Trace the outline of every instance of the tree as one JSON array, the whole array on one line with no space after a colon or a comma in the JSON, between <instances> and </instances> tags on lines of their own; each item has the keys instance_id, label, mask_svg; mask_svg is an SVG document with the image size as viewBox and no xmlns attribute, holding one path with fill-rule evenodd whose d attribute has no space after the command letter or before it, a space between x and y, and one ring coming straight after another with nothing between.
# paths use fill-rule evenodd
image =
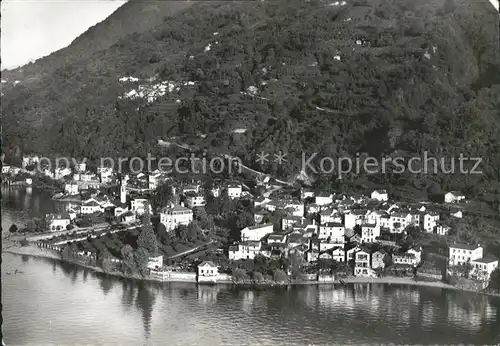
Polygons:
<instances>
[{"instance_id":1,"label":"tree","mask_svg":"<svg viewBox=\"0 0 500 346\"><path fill-rule=\"evenodd\" d=\"M155 209L167 206L168 204L173 202L174 195L173 192L173 187L171 181L167 181L157 187L154 194L153 199L153 206Z\"/></svg>"},{"instance_id":2,"label":"tree","mask_svg":"<svg viewBox=\"0 0 500 346\"><path fill-rule=\"evenodd\" d=\"M257 271L255 272L254 272L252 276L255 283L260 283L264 281L264 277L263 277L262 273L261 273Z\"/></svg>"},{"instance_id":3,"label":"tree","mask_svg":"<svg viewBox=\"0 0 500 346\"><path fill-rule=\"evenodd\" d=\"M239 213L238 214L236 220L236 226L240 229L250 226L254 224L254 217L252 213L248 211L243 211Z\"/></svg>"},{"instance_id":4,"label":"tree","mask_svg":"<svg viewBox=\"0 0 500 346\"><path fill-rule=\"evenodd\" d=\"M133 273L137 271L137 269L134 258L134 253L133 249L130 245L126 244L128 245L123 246L121 250L122 260L123 266L122 268L124 272Z\"/></svg>"},{"instance_id":5,"label":"tree","mask_svg":"<svg viewBox=\"0 0 500 346\"><path fill-rule=\"evenodd\" d=\"M489 288L491 288L496 290L500 290L500 268L496 268L492 273L490 279Z\"/></svg>"},{"instance_id":6,"label":"tree","mask_svg":"<svg viewBox=\"0 0 500 346\"><path fill-rule=\"evenodd\" d=\"M153 228L151 221L150 215L148 209L149 206L146 206L146 213L144 213L142 230L138 238L137 243L138 247L146 250L150 256L155 256L158 252L158 243Z\"/></svg>"},{"instance_id":7,"label":"tree","mask_svg":"<svg viewBox=\"0 0 500 346\"><path fill-rule=\"evenodd\" d=\"M144 277L147 273L148 272L147 267L148 261L149 263L149 259L150 253L145 249L140 247L134 251L133 256L135 267L140 275Z\"/></svg>"},{"instance_id":8,"label":"tree","mask_svg":"<svg viewBox=\"0 0 500 346\"><path fill-rule=\"evenodd\" d=\"M9 232L12 233L16 233L18 231L18 227L14 224L12 224L9 229Z\"/></svg>"},{"instance_id":9,"label":"tree","mask_svg":"<svg viewBox=\"0 0 500 346\"><path fill-rule=\"evenodd\" d=\"M245 271L244 270L239 268L235 268L234 270L233 268L232 274L233 280L237 282L244 281L247 277L247 275Z\"/></svg>"},{"instance_id":10,"label":"tree","mask_svg":"<svg viewBox=\"0 0 500 346\"><path fill-rule=\"evenodd\" d=\"M275 282L280 282L278 283L286 282L287 280L287 276L284 271L283 271L279 269L275 269L273 273L273 278Z\"/></svg>"},{"instance_id":11,"label":"tree","mask_svg":"<svg viewBox=\"0 0 500 346\"><path fill-rule=\"evenodd\" d=\"M98 263L102 269L106 272L109 272L111 269L111 255L108 250L104 247L98 251L97 256Z\"/></svg>"},{"instance_id":12,"label":"tree","mask_svg":"<svg viewBox=\"0 0 500 346\"><path fill-rule=\"evenodd\" d=\"M60 255L62 260L69 260L74 259L74 252L71 247L68 244L64 246L63 250L62 250Z\"/></svg>"}]
</instances>

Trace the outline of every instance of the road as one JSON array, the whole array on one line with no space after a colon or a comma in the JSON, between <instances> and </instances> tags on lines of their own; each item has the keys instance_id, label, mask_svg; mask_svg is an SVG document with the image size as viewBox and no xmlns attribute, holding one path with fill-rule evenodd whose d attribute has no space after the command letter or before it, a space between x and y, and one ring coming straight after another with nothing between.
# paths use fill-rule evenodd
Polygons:
<instances>
[{"instance_id":1,"label":"road","mask_svg":"<svg viewBox=\"0 0 500 346\"><path fill-rule=\"evenodd\" d=\"M111 226L107 223L102 223L91 226L93 227L88 227L80 228L76 227L71 230L66 230L46 233L29 236L30 235L23 235L22 238L26 237L30 241L36 241L40 240L47 239L57 236L72 234L75 232L75 234L83 234L88 233L94 231L101 231L106 229ZM137 227L137 224L132 225L125 229L134 228L132 227Z\"/></svg>"}]
</instances>

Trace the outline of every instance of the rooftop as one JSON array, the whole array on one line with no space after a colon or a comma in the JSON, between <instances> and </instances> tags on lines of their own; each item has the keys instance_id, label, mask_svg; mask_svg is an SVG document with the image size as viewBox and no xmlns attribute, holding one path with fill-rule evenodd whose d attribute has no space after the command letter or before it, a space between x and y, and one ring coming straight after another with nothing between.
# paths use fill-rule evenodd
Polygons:
<instances>
[{"instance_id":1,"label":"rooftop","mask_svg":"<svg viewBox=\"0 0 500 346\"><path fill-rule=\"evenodd\" d=\"M473 260L473 262L484 263L492 263L498 261L498 259L491 256L487 256L489 257L484 257L479 259Z\"/></svg>"},{"instance_id":2,"label":"rooftop","mask_svg":"<svg viewBox=\"0 0 500 346\"><path fill-rule=\"evenodd\" d=\"M218 267L211 261L204 261L197 266L199 267L209 266L212 267Z\"/></svg>"},{"instance_id":3,"label":"rooftop","mask_svg":"<svg viewBox=\"0 0 500 346\"><path fill-rule=\"evenodd\" d=\"M480 247L479 245L473 245L462 243L454 243L449 245L449 248L463 249L466 250L474 250Z\"/></svg>"},{"instance_id":4,"label":"rooftop","mask_svg":"<svg viewBox=\"0 0 500 346\"><path fill-rule=\"evenodd\" d=\"M253 230L267 227L271 226L272 228L273 224L272 223L269 223L265 224L257 225L246 227L250 230Z\"/></svg>"}]
</instances>

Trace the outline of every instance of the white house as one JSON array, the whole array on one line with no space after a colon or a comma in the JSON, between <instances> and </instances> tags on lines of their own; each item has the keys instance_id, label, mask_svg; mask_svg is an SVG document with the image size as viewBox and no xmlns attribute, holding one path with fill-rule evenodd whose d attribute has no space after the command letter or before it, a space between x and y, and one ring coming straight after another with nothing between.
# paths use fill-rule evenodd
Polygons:
<instances>
[{"instance_id":1,"label":"white house","mask_svg":"<svg viewBox=\"0 0 500 346\"><path fill-rule=\"evenodd\" d=\"M433 233L436 226L440 218L439 214L434 212L426 212L421 214L420 221L420 226L428 233Z\"/></svg>"},{"instance_id":2,"label":"white house","mask_svg":"<svg viewBox=\"0 0 500 346\"><path fill-rule=\"evenodd\" d=\"M72 172L70 168L56 168L54 173L54 177L56 180L61 179L66 176L70 175Z\"/></svg>"},{"instance_id":3,"label":"white house","mask_svg":"<svg viewBox=\"0 0 500 346\"><path fill-rule=\"evenodd\" d=\"M148 199L138 199L140 198L131 200L131 211L139 215L146 213L146 207L149 211L149 213L152 213L152 208L150 203Z\"/></svg>"},{"instance_id":4,"label":"white house","mask_svg":"<svg viewBox=\"0 0 500 346\"><path fill-rule=\"evenodd\" d=\"M333 243L342 244L342 247L345 242L345 228L343 224L339 223L328 223L319 226L319 232L318 239L329 239L329 243Z\"/></svg>"},{"instance_id":5,"label":"white house","mask_svg":"<svg viewBox=\"0 0 500 346\"><path fill-rule=\"evenodd\" d=\"M63 214L50 214L46 215L46 223L48 230L53 231L67 230L66 229L66 227L70 224L71 220L69 214L65 213Z\"/></svg>"},{"instance_id":6,"label":"white house","mask_svg":"<svg viewBox=\"0 0 500 346\"><path fill-rule=\"evenodd\" d=\"M391 233L399 233L403 232L404 229L410 225L412 221L412 217L410 213L398 212L394 212L396 213L391 214L390 221L390 228Z\"/></svg>"},{"instance_id":7,"label":"white house","mask_svg":"<svg viewBox=\"0 0 500 346\"><path fill-rule=\"evenodd\" d=\"M368 223L375 224L379 224L380 226L380 221L381 217L386 213L380 211L374 210L369 210L365 217L365 222Z\"/></svg>"},{"instance_id":8,"label":"white house","mask_svg":"<svg viewBox=\"0 0 500 346\"><path fill-rule=\"evenodd\" d=\"M198 265L197 270L197 278L198 282L216 282L216 280L218 276L218 268L213 262L209 261L203 261L202 263Z\"/></svg>"},{"instance_id":9,"label":"white house","mask_svg":"<svg viewBox=\"0 0 500 346\"><path fill-rule=\"evenodd\" d=\"M483 257L483 248L479 245L473 245L458 243L453 244L449 245L449 262L450 266L453 266L465 263L469 261L473 261L479 259Z\"/></svg>"},{"instance_id":10,"label":"white house","mask_svg":"<svg viewBox=\"0 0 500 346\"><path fill-rule=\"evenodd\" d=\"M25 181L27 185L32 185L33 180L31 179L33 178L26 178Z\"/></svg>"},{"instance_id":11,"label":"white house","mask_svg":"<svg viewBox=\"0 0 500 346\"><path fill-rule=\"evenodd\" d=\"M28 166L36 164L39 164L40 160L40 159L38 156L34 155L31 155L27 156L23 156L22 163L22 168L24 169Z\"/></svg>"},{"instance_id":12,"label":"white house","mask_svg":"<svg viewBox=\"0 0 500 346\"><path fill-rule=\"evenodd\" d=\"M393 254L392 259L394 264L404 264L409 265L416 266L418 262L415 256L415 255L407 253L401 253L399 254Z\"/></svg>"},{"instance_id":13,"label":"white house","mask_svg":"<svg viewBox=\"0 0 500 346\"><path fill-rule=\"evenodd\" d=\"M99 174L102 183L107 183L111 182L113 174L113 170L112 168L104 167L98 167L97 170L98 176Z\"/></svg>"},{"instance_id":14,"label":"white house","mask_svg":"<svg viewBox=\"0 0 500 346\"><path fill-rule=\"evenodd\" d=\"M193 213L191 209L181 206L172 206L163 209L160 213L160 222L165 226L167 231L173 230L179 225L183 225L187 226L192 222L193 218Z\"/></svg>"},{"instance_id":15,"label":"white house","mask_svg":"<svg viewBox=\"0 0 500 346\"><path fill-rule=\"evenodd\" d=\"M498 259L494 258L483 258L478 259L470 261L472 266L471 276L479 280L485 281L489 281L492 273L498 266Z\"/></svg>"},{"instance_id":16,"label":"white house","mask_svg":"<svg viewBox=\"0 0 500 346\"><path fill-rule=\"evenodd\" d=\"M250 259L254 259L256 255L260 253L262 245L260 241L245 241L238 244L229 247L228 256L230 260Z\"/></svg>"},{"instance_id":17,"label":"white house","mask_svg":"<svg viewBox=\"0 0 500 346\"><path fill-rule=\"evenodd\" d=\"M268 203L272 200L268 198L263 196L260 196L254 200L254 207L257 207Z\"/></svg>"},{"instance_id":18,"label":"white house","mask_svg":"<svg viewBox=\"0 0 500 346\"><path fill-rule=\"evenodd\" d=\"M315 194L313 190L305 188L302 188L301 191L301 200L303 200L307 198L314 198Z\"/></svg>"},{"instance_id":19,"label":"white house","mask_svg":"<svg viewBox=\"0 0 500 346\"><path fill-rule=\"evenodd\" d=\"M328 205L333 203L333 194L325 192L320 192L315 198L315 204L320 205L318 206Z\"/></svg>"},{"instance_id":20,"label":"white house","mask_svg":"<svg viewBox=\"0 0 500 346\"><path fill-rule=\"evenodd\" d=\"M120 215L122 222L127 223L131 223L135 221L136 220L136 216L135 213L131 212L132 211L128 211Z\"/></svg>"},{"instance_id":21,"label":"white house","mask_svg":"<svg viewBox=\"0 0 500 346\"><path fill-rule=\"evenodd\" d=\"M462 218L463 216L463 215L462 211L457 209L458 210L454 210L450 211L450 216L457 218Z\"/></svg>"},{"instance_id":22,"label":"white house","mask_svg":"<svg viewBox=\"0 0 500 346\"><path fill-rule=\"evenodd\" d=\"M258 225L247 227L241 230L241 239L244 241L250 240L251 241L259 241L267 235L273 233L273 224L264 224L262 225Z\"/></svg>"},{"instance_id":23,"label":"white house","mask_svg":"<svg viewBox=\"0 0 500 346\"><path fill-rule=\"evenodd\" d=\"M336 210L332 208L328 208L324 210L321 210L319 214L320 216L320 224L324 224L328 223L333 222L341 223L342 221L340 214L338 214L337 210Z\"/></svg>"},{"instance_id":24,"label":"white house","mask_svg":"<svg viewBox=\"0 0 500 346\"><path fill-rule=\"evenodd\" d=\"M285 234L281 234L273 233L268 236L267 241L268 244L281 243L286 243L287 237L287 235Z\"/></svg>"},{"instance_id":25,"label":"white house","mask_svg":"<svg viewBox=\"0 0 500 346\"><path fill-rule=\"evenodd\" d=\"M240 198L242 193L242 185L240 184L229 184L227 187L227 193L228 197L232 199L235 198Z\"/></svg>"},{"instance_id":26,"label":"white house","mask_svg":"<svg viewBox=\"0 0 500 346\"><path fill-rule=\"evenodd\" d=\"M186 206L190 208L201 207L205 206L206 203L203 195L198 193L188 192L185 197Z\"/></svg>"},{"instance_id":27,"label":"white house","mask_svg":"<svg viewBox=\"0 0 500 346\"><path fill-rule=\"evenodd\" d=\"M371 198L380 201L387 201L388 199L388 194L386 190L374 190L371 194Z\"/></svg>"},{"instance_id":28,"label":"white house","mask_svg":"<svg viewBox=\"0 0 500 346\"><path fill-rule=\"evenodd\" d=\"M5 174L9 173L10 171L11 166L6 165L2 165L2 173Z\"/></svg>"},{"instance_id":29,"label":"white house","mask_svg":"<svg viewBox=\"0 0 500 346\"><path fill-rule=\"evenodd\" d=\"M84 203L80 206L80 213L83 214L93 214L93 213L102 211L101 205L94 200L91 200Z\"/></svg>"},{"instance_id":30,"label":"white house","mask_svg":"<svg viewBox=\"0 0 500 346\"><path fill-rule=\"evenodd\" d=\"M65 184L65 186L64 190L66 194L71 195L78 195L79 191L78 184L74 183L67 183L69 184Z\"/></svg>"},{"instance_id":31,"label":"white house","mask_svg":"<svg viewBox=\"0 0 500 346\"><path fill-rule=\"evenodd\" d=\"M77 163L75 167L78 172L85 172L86 170L86 163L84 162L80 163Z\"/></svg>"},{"instance_id":32,"label":"white house","mask_svg":"<svg viewBox=\"0 0 500 346\"><path fill-rule=\"evenodd\" d=\"M163 256L155 256L153 257L149 257L147 267L149 269L161 269L163 266Z\"/></svg>"},{"instance_id":33,"label":"white house","mask_svg":"<svg viewBox=\"0 0 500 346\"><path fill-rule=\"evenodd\" d=\"M282 230L286 230L286 229L291 227L298 222L301 222L306 219L305 218L291 215L292 216L284 216L282 219Z\"/></svg>"},{"instance_id":34,"label":"white house","mask_svg":"<svg viewBox=\"0 0 500 346\"><path fill-rule=\"evenodd\" d=\"M216 198L220 196L220 189L219 187L215 187L211 189L211 192L212 196Z\"/></svg>"},{"instance_id":35,"label":"white house","mask_svg":"<svg viewBox=\"0 0 500 346\"><path fill-rule=\"evenodd\" d=\"M371 267L371 253L366 249L360 249L362 250L356 252L355 255L355 261L354 274L355 276L370 277L374 277L375 275L373 270Z\"/></svg>"},{"instance_id":36,"label":"white house","mask_svg":"<svg viewBox=\"0 0 500 346\"><path fill-rule=\"evenodd\" d=\"M451 191L447 193L446 193L444 197L445 204L446 203L456 203L460 201L465 199L465 195L462 193L458 191Z\"/></svg>"},{"instance_id":37,"label":"white house","mask_svg":"<svg viewBox=\"0 0 500 346\"><path fill-rule=\"evenodd\" d=\"M436 226L436 234L441 235L447 235L451 228L451 227L442 223L438 223Z\"/></svg>"},{"instance_id":38,"label":"white house","mask_svg":"<svg viewBox=\"0 0 500 346\"><path fill-rule=\"evenodd\" d=\"M332 259L338 262L344 262L345 258L345 253L343 248L341 247L336 247L329 251L331 251Z\"/></svg>"},{"instance_id":39,"label":"white house","mask_svg":"<svg viewBox=\"0 0 500 346\"><path fill-rule=\"evenodd\" d=\"M377 237L379 237L381 232L380 227L378 224L366 223L361 225L361 231L362 229L361 236L361 241L364 243L371 243L375 242Z\"/></svg>"},{"instance_id":40,"label":"white house","mask_svg":"<svg viewBox=\"0 0 500 346\"><path fill-rule=\"evenodd\" d=\"M304 204L300 202L296 201L287 201L289 202L285 202L285 209L291 209L292 211L292 215L294 216L303 217L305 209L304 208Z\"/></svg>"},{"instance_id":41,"label":"white house","mask_svg":"<svg viewBox=\"0 0 500 346\"><path fill-rule=\"evenodd\" d=\"M343 222L346 229L354 229L354 228L356 225L356 217L354 214L348 213L344 213L343 216L344 222Z\"/></svg>"}]
</instances>

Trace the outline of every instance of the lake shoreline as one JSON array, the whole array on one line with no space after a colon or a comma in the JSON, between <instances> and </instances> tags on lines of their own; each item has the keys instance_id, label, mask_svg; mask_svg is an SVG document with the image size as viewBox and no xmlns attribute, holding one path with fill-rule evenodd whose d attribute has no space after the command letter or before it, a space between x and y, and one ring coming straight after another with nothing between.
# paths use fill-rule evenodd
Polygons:
<instances>
[{"instance_id":1,"label":"lake shoreline","mask_svg":"<svg viewBox=\"0 0 500 346\"><path fill-rule=\"evenodd\" d=\"M366 284L381 284L429 287L448 289L456 291L468 292L495 297L500 297L500 294L463 289L446 283L441 281L416 280L412 278L398 277L392 277L388 276L378 278L348 277L329 282L313 281L306 281L282 283L273 282L257 283L250 282L218 281L214 284L231 284L243 288L263 288L280 286L327 285ZM171 282L186 282L179 280L173 280L163 281L139 276L129 275L117 272L107 272L99 267L87 265L81 262L71 261L61 259L59 255L51 251L32 246L21 247L13 245L7 248L2 249L2 252L20 256L28 256L38 258L44 258L72 264L95 272L121 278L150 282L160 283ZM187 281L197 284L197 282Z\"/></svg>"}]
</instances>

